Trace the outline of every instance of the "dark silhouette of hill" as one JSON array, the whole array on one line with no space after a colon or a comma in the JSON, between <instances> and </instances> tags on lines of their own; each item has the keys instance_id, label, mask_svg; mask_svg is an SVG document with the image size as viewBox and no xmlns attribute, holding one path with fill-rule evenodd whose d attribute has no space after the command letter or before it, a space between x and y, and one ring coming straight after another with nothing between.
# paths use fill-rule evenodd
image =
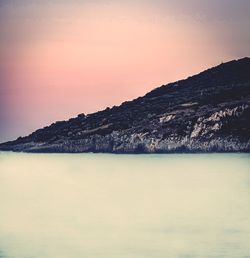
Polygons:
<instances>
[{"instance_id":1,"label":"dark silhouette of hill","mask_svg":"<svg viewBox=\"0 0 250 258\"><path fill-rule=\"evenodd\" d=\"M110 108L88 115L81 114L67 121L59 121L36 131L25 137L20 137L14 141L0 144L0 150L7 150L33 152L100 152L123 153L188 152L250 152L250 57L221 64L221 65L207 70L189 78L158 87L145 95L132 101L127 101L116 107Z\"/></svg>"}]
</instances>

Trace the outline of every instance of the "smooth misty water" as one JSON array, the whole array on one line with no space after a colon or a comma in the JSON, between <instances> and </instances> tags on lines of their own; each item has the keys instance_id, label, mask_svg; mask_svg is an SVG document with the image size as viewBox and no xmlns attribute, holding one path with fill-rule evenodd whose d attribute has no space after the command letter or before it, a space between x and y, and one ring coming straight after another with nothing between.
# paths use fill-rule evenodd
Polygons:
<instances>
[{"instance_id":1,"label":"smooth misty water","mask_svg":"<svg viewBox=\"0 0 250 258\"><path fill-rule=\"evenodd\" d=\"M115 155L93 154L30 154L0 153L0 257L9 258L149 258L238 257L250 257L250 155L244 154L177 155Z\"/></svg>"}]
</instances>

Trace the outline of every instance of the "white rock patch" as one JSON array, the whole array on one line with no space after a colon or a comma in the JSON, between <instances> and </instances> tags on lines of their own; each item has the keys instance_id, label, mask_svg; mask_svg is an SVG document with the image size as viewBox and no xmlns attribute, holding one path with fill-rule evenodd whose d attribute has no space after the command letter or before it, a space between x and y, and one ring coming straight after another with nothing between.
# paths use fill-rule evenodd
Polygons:
<instances>
[{"instance_id":1,"label":"white rock patch","mask_svg":"<svg viewBox=\"0 0 250 258\"><path fill-rule=\"evenodd\" d=\"M170 121L174 119L175 117L175 115L171 115L173 114L169 115L168 115L160 117L159 121L161 122L159 123L165 123Z\"/></svg>"},{"instance_id":2,"label":"white rock patch","mask_svg":"<svg viewBox=\"0 0 250 258\"><path fill-rule=\"evenodd\" d=\"M216 112L207 118L201 117L198 119L196 124L195 125L190 137L195 138L199 136L202 136L208 133L212 133L221 129L222 125L221 119L231 117L239 117L244 111L246 109L249 107L247 104L242 104L244 105L238 106L236 107L231 109L227 108L225 110L221 110L217 112Z\"/></svg>"}]
</instances>

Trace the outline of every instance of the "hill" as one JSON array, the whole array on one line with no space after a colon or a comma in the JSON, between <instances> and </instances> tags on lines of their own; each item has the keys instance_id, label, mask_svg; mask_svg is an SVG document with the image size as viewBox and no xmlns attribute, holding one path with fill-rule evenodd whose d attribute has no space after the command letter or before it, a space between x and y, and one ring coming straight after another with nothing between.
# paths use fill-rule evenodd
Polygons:
<instances>
[{"instance_id":1,"label":"hill","mask_svg":"<svg viewBox=\"0 0 250 258\"><path fill-rule=\"evenodd\" d=\"M134 100L125 102L118 106L87 115L81 114L66 121L59 121L36 131L25 137L20 137L14 141L0 144L0 150L6 150L32 152L99 152L122 153L152 153L185 152L250 152L250 58L245 58L228 62L207 70L189 78L158 87L145 95Z\"/></svg>"}]
</instances>

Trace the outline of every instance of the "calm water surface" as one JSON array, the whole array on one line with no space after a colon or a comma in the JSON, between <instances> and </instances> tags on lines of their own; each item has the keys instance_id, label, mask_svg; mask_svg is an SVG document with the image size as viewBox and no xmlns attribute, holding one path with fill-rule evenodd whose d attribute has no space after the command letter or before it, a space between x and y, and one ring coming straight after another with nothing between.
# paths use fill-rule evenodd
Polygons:
<instances>
[{"instance_id":1,"label":"calm water surface","mask_svg":"<svg viewBox=\"0 0 250 258\"><path fill-rule=\"evenodd\" d=\"M246 154L173 155L116 155L94 154L28 154L0 153L0 257L11 258L178 258L208 257L213 258L245 258L250 257L250 155Z\"/></svg>"}]
</instances>

